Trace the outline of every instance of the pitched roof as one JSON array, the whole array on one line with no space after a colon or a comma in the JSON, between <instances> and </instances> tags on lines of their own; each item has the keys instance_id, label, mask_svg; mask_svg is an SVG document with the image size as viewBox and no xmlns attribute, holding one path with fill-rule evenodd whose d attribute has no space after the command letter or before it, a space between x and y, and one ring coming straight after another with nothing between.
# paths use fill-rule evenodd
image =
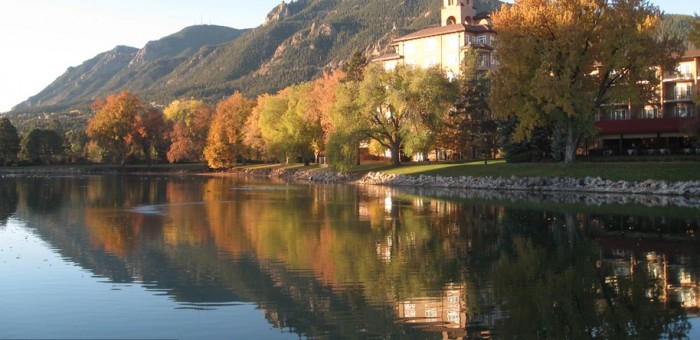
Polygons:
<instances>
[{"instance_id":1,"label":"pitched roof","mask_svg":"<svg viewBox=\"0 0 700 340\"><path fill-rule=\"evenodd\" d=\"M478 33L493 32L493 29L487 26L483 25L474 25L454 24L452 25L435 27L421 30L398 38L394 39L394 42L396 42L412 40L453 33L463 32Z\"/></svg>"},{"instance_id":2,"label":"pitched roof","mask_svg":"<svg viewBox=\"0 0 700 340\"><path fill-rule=\"evenodd\" d=\"M700 57L700 49L695 49L697 50L688 50L685 52L683 57L688 58L696 57Z\"/></svg>"},{"instance_id":3,"label":"pitched roof","mask_svg":"<svg viewBox=\"0 0 700 340\"><path fill-rule=\"evenodd\" d=\"M396 53L391 53L393 54L388 54L376 57L372 59L372 62L385 61L401 59L402 57L400 54Z\"/></svg>"}]
</instances>

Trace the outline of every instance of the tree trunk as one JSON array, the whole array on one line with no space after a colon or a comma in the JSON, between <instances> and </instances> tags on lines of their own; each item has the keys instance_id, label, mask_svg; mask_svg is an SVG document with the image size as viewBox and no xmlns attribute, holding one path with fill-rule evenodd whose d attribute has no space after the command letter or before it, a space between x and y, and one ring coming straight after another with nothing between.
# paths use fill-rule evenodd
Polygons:
<instances>
[{"instance_id":1,"label":"tree trunk","mask_svg":"<svg viewBox=\"0 0 700 340\"><path fill-rule=\"evenodd\" d=\"M574 163L576 158L576 152L580 138L575 131L573 121L569 120L567 124L567 135L565 151L564 160L565 164L569 165Z\"/></svg>"},{"instance_id":2,"label":"tree trunk","mask_svg":"<svg viewBox=\"0 0 700 340\"><path fill-rule=\"evenodd\" d=\"M400 165L400 144L397 142L393 143L392 142L391 155L391 159L392 165L396 166Z\"/></svg>"}]
</instances>

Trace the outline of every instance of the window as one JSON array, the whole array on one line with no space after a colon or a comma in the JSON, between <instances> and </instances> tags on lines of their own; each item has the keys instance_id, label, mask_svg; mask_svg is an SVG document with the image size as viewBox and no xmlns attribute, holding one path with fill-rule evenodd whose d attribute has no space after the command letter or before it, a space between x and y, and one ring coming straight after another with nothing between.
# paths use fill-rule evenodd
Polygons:
<instances>
[{"instance_id":1,"label":"window","mask_svg":"<svg viewBox=\"0 0 700 340\"><path fill-rule=\"evenodd\" d=\"M622 108L618 109L615 109L611 114L611 120L627 120L628 118L628 112L626 108Z\"/></svg>"},{"instance_id":2,"label":"window","mask_svg":"<svg viewBox=\"0 0 700 340\"><path fill-rule=\"evenodd\" d=\"M404 311L405 317L416 317L416 308L415 304L410 303L406 303L404 306Z\"/></svg>"},{"instance_id":3,"label":"window","mask_svg":"<svg viewBox=\"0 0 700 340\"><path fill-rule=\"evenodd\" d=\"M687 106L683 105L679 105L679 106L674 107L674 116L678 118L683 118L688 117L688 110Z\"/></svg>"},{"instance_id":4,"label":"window","mask_svg":"<svg viewBox=\"0 0 700 340\"><path fill-rule=\"evenodd\" d=\"M487 42L487 36L485 35L481 35L476 37L476 44L486 44Z\"/></svg>"},{"instance_id":5,"label":"window","mask_svg":"<svg viewBox=\"0 0 700 340\"><path fill-rule=\"evenodd\" d=\"M684 100L691 99L691 91L692 87L690 85L686 84L680 84L675 87L674 92L674 99L677 100Z\"/></svg>"},{"instance_id":6,"label":"window","mask_svg":"<svg viewBox=\"0 0 700 340\"><path fill-rule=\"evenodd\" d=\"M643 109L643 110L640 117L642 119L653 119L658 118L658 110L656 107L648 106Z\"/></svg>"},{"instance_id":7,"label":"window","mask_svg":"<svg viewBox=\"0 0 700 340\"><path fill-rule=\"evenodd\" d=\"M453 323L459 323L460 321L460 317L459 312L455 311L448 311L447 314L447 321Z\"/></svg>"},{"instance_id":8,"label":"window","mask_svg":"<svg viewBox=\"0 0 700 340\"><path fill-rule=\"evenodd\" d=\"M680 78L687 79L688 79L692 78L691 67L691 65L687 63L679 64L676 71L678 72Z\"/></svg>"},{"instance_id":9,"label":"window","mask_svg":"<svg viewBox=\"0 0 700 340\"><path fill-rule=\"evenodd\" d=\"M435 318L438 316L437 309L435 308L426 308L425 313L425 317L430 318Z\"/></svg>"},{"instance_id":10,"label":"window","mask_svg":"<svg viewBox=\"0 0 700 340\"><path fill-rule=\"evenodd\" d=\"M490 58L488 54L479 54L478 61L479 67L489 67L489 60Z\"/></svg>"}]
</instances>

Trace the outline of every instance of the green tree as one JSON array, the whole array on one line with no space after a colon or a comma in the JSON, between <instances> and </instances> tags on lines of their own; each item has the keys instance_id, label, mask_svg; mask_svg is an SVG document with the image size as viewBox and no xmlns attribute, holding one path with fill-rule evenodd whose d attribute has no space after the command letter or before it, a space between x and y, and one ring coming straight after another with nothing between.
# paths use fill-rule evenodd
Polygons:
<instances>
[{"instance_id":1,"label":"green tree","mask_svg":"<svg viewBox=\"0 0 700 340\"><path fill-rule=\"evenodd\" d=\"M450 110L445 116L445 126L438 138L438 145L444 148L457 151L463 156L478 157L478 150L480 149L490 154L489 148L496 144L494 140L496 133L496 123L493 117L488 103L489 83L489 74L478 69L478 50L469 48L465 54L461 74L459 78L459 92L454 106L454 110Z\"/></svg>"},{"instance_id":2,"label":"green tree","mask_svg":"<svg viewBox=\"0 0 700 340\"><path fill-rule=\"evenodd\" d=\"M0 160L5 167L15 160L20 149L20 138L16 128L8 118L2 117L0 120Z\"/></svg>"},{"instance_id":3,"label":"green tree","mask_svg":"<svg viewBox=\"0 0 700 340\"><path fill-rule=\"evenodd\" d=\"M21 149L20 153L23 159L33 162L42 162L45 164L50 164L52 160L58 156L63 154L64 147L63 142L63 138L55 130L33 129L21 140Z\"/></svg>"},{"instance_id":4,"label":"green tree","mask_svg":"<svg viewBox=\"0 0 700 340\"><path fill-rule=\"evenodd\" d=\"M86 151L89 140L84 130L71 130L66 133L66 151L68 159L73 162L83 159L87 159L87 155Z\"/></svg>"},{"instance_id":5,"label":"green tree","mask_svg":"<svg viewBox=\"0 0 700 340\"><path fill-rule=\"evenodd\" d=\"M346 170L352 165L359 165L360 161L359 148L362 141L367 138L365 133L367 122L361 120L360 109L358 101L356 100L359 96L359 81L344 81L339 85L335 91L335 95L336 99L329 111L329 118L334 129L328 136L327 149L327 158L328 162L334 169L342 171Z\"/></svg>"},{"instance_id":6,"label":"green tree","mask_svg":"<svg viewBox=\"0 0 700 340\"><path fill-rule=\"evenodd\" d=\"M374 140L391 151L391 160L393 165L400 165L400 151L405 145L408 152L424 152L434 144L435 136L441 127L443 114L454 102L457 90L457 83L450 81L442 70L436 67L423 69L406 66L400 66L389 72L380 65L376 64L368 67L363 80L359 85L358 107L361 121L366 123L362 132L369 138Z\"/></svg>"},{"instance_id":7,"label":"green tree","mask_svg":"<svg viewBox=\"0 0 700 340\"><path fill-rule=\"evenodd\" d=\"M696 47L700 48L700 17L696 14L691 24L691 30L688 34L688 40Z\"/></svg>"},{"instance_id":8,"label":"green tree","mask_svg":"<svg viewBox=\"0 0 700 340\"><path fill-rule=\"evenodd\" d=\"M355 51L347 61L343 65L341 69L345 76L343 79L344 82L349 81L359 82L363 80L364 76L364 71L368 63L367 58L363 56L361 52Z\"/></svg>"},{"instance_id":9,"label":"green tree","mask_svg":"<svg viewBox=\"0 0 700 340\"><path fill-rule=\"evenodd\" d=\"M135 147L133 136L136 124L136 116L141 113L144 108L144 104L139 97L126 91L124 91L118 94L109 96L103 99L99 99L92 105L96 111L95 116L89 120L86 133L91 140L109 156L114 157L122 166L125 165L127 159L133 152Z\"/></svg>"},{"instance_id":10,"label":"green tree","mask_svg":"<svg viewBox=\"0 0 700 340\"><path fill-rule=\"evenodd\" d=\"M314 85L310 83L303 84L292 86L273 96L267 97L260 113L260 118L259 122L260 132L270 154L274 154L289 161L290 157L295 158L300 157L305 164L309 163L314 157L318 149L314 144L324 139L320 120L310 119L306 113L312 102L309 98Z\"/></svg>"},{"instance_id":11,"label":"green tree","mask_svg":"<svg viewBox=\"0 0 700 340\"><path fill-rule=\"evenodd\" d=\"M500 65L494 76L491 97L491 107L499 117L517 116L519 121L514 138L527 141L536 127L551 125L563 129L566 139L566 150L564 159L567 164L574 162L578 146L583 137L593 135L595 116L604 106L627 102L644 103L651 101L659 82L657 68L668 69L675 64L675 56L682 54L683 44L675 38L656 38L661 16L659 9L645 0L604 1L600 0L521 0L512 6L504 6L493 15L494 26L498 27L497 55Z\"/></svg>"}]
</instances>

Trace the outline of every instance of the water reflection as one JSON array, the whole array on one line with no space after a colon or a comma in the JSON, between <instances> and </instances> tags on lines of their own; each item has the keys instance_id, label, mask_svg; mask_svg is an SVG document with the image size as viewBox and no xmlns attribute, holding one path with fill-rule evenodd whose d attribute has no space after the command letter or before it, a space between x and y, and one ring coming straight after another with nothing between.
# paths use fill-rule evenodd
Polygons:
<instances>
[{"instance_id":1,"label":"water reflection","mask_svg":"<svg viewBox=\"0 0 700 340\"><path fill-rule=\"evenodd\" d=\"M458 200L425 196L379 187L301 185L220 177L113 177L17 178L2 181L1 217L15 213L65 257L111 282L137 283L158 294L169 294L181 310L214 310L254 302L271 325L305 337L370 337L477 338L481 337L614 338L625 336L648 338L687 334L689 325L685 314L698 308L698 276L700 272L697 235L700 213L693 207L667 207L630 206L599 214L582 205L525 202L505 204L479 198Z\"/></svg>"}]
</instances>

